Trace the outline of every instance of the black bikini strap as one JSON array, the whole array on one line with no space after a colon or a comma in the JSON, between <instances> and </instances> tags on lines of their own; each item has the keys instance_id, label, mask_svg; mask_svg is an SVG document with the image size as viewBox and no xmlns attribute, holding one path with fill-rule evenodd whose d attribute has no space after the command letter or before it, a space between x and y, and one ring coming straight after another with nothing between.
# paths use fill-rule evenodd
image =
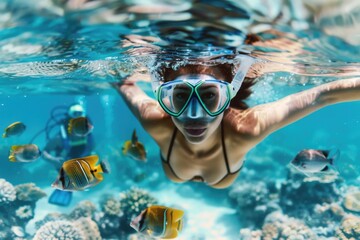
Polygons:
<instances>
[{"instance_id":1,"label":"black bikini strap","mask_svg":"<svg viewBox=\"0 0 360 240\"><path fill-rule=\"evenodd\" d=\"M226 150L224 133L224 125L222 120L221 125L221 137L223 152L226 165L226 166L228 173L231 173L229 164Z\"/></svg>"},{"instance_id":2,"label":"black bikini strap","mask_svg":"<svg viewBox=\"0 0 360 240\"><path fill-rule=\"evenodd\" d=\"M169 147L167 157L167 162L169 163L170 158L171 154L175 139L177 131L177 130L176 126L173 132L173 133Z\"/></svg>"}]
</instances>

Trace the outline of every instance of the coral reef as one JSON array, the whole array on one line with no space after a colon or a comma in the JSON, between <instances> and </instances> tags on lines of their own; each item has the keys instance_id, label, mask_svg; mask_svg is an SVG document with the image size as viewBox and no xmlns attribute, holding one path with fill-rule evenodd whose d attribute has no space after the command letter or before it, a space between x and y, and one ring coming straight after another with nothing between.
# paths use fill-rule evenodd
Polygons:
<instances>
[{"instance_id":1,"label":"coral reef","mask_svg":"<svg viewBox=\"0 0 360 240\"><path fill-rule=\"evenodd\" d=\"M356 187L349 187L347 192L345 196L343 201L343 205L347 210L360 213L360 189Z\"/></svg>"},{"instance_id":2,"label":"coral reef","mask_svg":"<svg viewBox=\"0 0 360 240\"><path fill-rule=\"evenodd\" d=\"M243 240L261 240L262 232L263 231L258 230L254 231L248 228L245 228L240 230L240 239Z\"/></svg>"},{"instance_id":3,"label":"coral reef","mask_svg":"<svg viewBox=\"0 0 360 240\"><path fill-rule=\"evenodd\" d=\"M336 231L336 237L341 240L351 240L360 239L360 218L354 215L349 214L343 219L340 226Z\"/></svg>"},{"instance_id":4,"label":"coral reef","mask_svg":"<svg viewBox=\"0 0 360 240\"><path fill-rule=\"evenodd\" d=\"M113 196L109 195L105 195L103 199L100 201L101 205L101 212L97 213L94 219L97 223L99 227L102 237L107 238L123 239L126 238L125 236L134 231L129 225L133 217L137 216L142 210L152 205L157 203L157 200L153 197L146 191L142 189L136 188L131 188L130 190L119 193L119 199L117 199Z\"/></svg>"},{"instance_id":5,"label":"coral reef","mask_svg":"<svg viewBox=\"0 0 360 240\"><path fill-rule=\"evenodd\" d=\"M314 232L301 221L283 214L280 212L273 212L266 217L265 222L262 228L262 239L267 240L289 240L296 239L300 240L315 239L319 239Z\"/></svg>"},{"instance_id":6,"label":"coral reef","mask_svg":"<svg viewBox=\"0 0 360 240\"><path fill-rule=\"evenodd\" d=\"M11 183L8 182L4 179L0 179L0 239L24 239L28 237L24 229L26 225L34 216L34 211L37 201L42 197L47 195L32 183L18 185L14 187ZM30 189L36 189L33 191Z\"/></svg>"},{"instance_id":7,"label":"coral reef","mask_svg":"<svg viewBox=\"0 0 360 240\"><path fill-rule=\"evenodd\" d=\"M342 198L345 187L341 179L335 179L332 181L324 181L321 179L308 181L306 176L295 171L291 168L288 168L287 179L277 183L251 182L242 183L232 187L229 193L229 198L238 210L240 219L244 226L251 229L241 229L240 234L241 238L246 239L255 239L259 238L258 230L262 228L262 234L260 239L288 239L287 232L289 228L294 228L294 225L301 226L300 230L292 231L295 237L297 231L301 232L305 231L309 234L305 236L300 236L295 239L313 239L308 236L315 236L319 239L330 239L335 235L335 231L338 227L340 221L347 214L339 204ZM287 226L284 231L268 219L274 218L274 216L278 216L276 221L294 224ZM279 212L274 210L279 210L284 214L280 217Z\"/></svg>"},{"instance_id":8,"label":"coral reef","mask_svg":"<svg viewBox=\"0 0 360 240\"><path fill-rule=\"evenodd\" d=\"M56 213L48 213L42 220L38 221L35 222L35 228L38 229L44 225L49 222L61 220L66 220L68 219L67 215L54 212Z\"/></svg>"},{"instance_id":9,"label":"coral reef","mask_svg":"<svg viewBox=\"0 0 360 240\"><path fill-rule=\"evenodd\" d=\"M17 217L23 220L29 220L33 218L34 216L33 208L29 205L25 205L20 207L15 211Z\"/></svg>"},{"instance_id":10,"label":"coral reef","mask_svg":"<svg viewBox=\"0 0 360 240\"><path fill-rule=\"evenodd\" d=\"M13 185L5 180L6 179L0 179L0 205L3 205L13 201L16 199L16 191Z\"/></svg>"},{"instance_id":11,"label":"coral reef","mask_svg":"<svg viewBox=\"0 0 360 240\"><path fill-rule=\"evenodd\" d=\"M82 201L76 205L76 206L70 213L68 217L70 219L77 219L83 217L93 217L96 211L96 206L92 202L85 200L87 201Z\"/></svg>"},{"instance_id":12,"label":"coral reef","mask_svg":"<svg viewBox=\"0 0 360 240\"><path fill-rule=\"evenodd\" d=\"M136 216L144 209L153 204L157 204L157 200L150 195L147 191L136 188L131 189L120 193L118 198L113 195L105 194L99 202L99 210L91 201L81 201L69 214L53 213L49 214L43 219L35 223L37 230L34 239L78 239L95 240L103 238L106 239L126 239L134 231L129 225L132 217Z\"/></svg>"},{"instance_id":13,"label":"coral reef","mask_svg":"<svg viewBox=\"0 0 360 240\"><path fill-rule=\"evenodd\" d=\"M276 189L271 182L267 184L264 182L247 182L238 184L232 187L229 193L229 197L233 205L238 209L240 221L247 225L258 228L262 226L265 216L273 211L280 209L277 202L278 197L276 191Z\"/></svg>"},{"instance_id":14,"label":"coral reef","mask_svg":"<svg viewBox=\"0 0 360 240\"><path fill-rule=\"evenodd\" d=\"M36 233L33 239L34 240L86 240L79 229L74 226L72 222L63 220L64 221L60 220L61 221L54 221L48 222L39 229Z\"/></svg>"},{"instance_id":15,"label":"coral reef","mask_svg":"<svg viewBox=\"0 0 360 240\"><path fill-rule=\"evenodd\" d=\"M16 186L15 188L16 192L16 196L18 200L22 201L31 202L35 202L42 198L46 196L46 193L39 188L33 183L27 183L25 184L21 184Z\"/></svg>"},{"instance_id":16,"label":"coral reef","mask_svg":"<svg viewBox=\"0 0 360 240\"><path fill-rule=\"evenodd\" d=\"M101 209L106 215L113 216L119 216L119 217L123 214L120 207L121 207L120 200L116 199L115 197L110 195L107 195L103 197L102 201L100 201Z\"/></svg>"},{"instance_id":17,"label":"coral reef","mask_svg":"<svg viewBox=\"0 0 360 240\"><path fill-rule=\"evenodd\" d=\"M146 191L138 188L132 188L128 191L120 193L120 205L123 210L124 216L123 214L123 219L127 220L126 221L126 222L130 222L132 218L133 218L140 214L141 211L148 207L152 205L157 204L157 200L153 197Z\"/></svg>"},{"instance_id":18,"label":"coral reef","mask_svg":"<svg viewBox=\"0 0 360 240\"><path fill-rule=\"evenodd\" d=\"M51 221L40 227L37 231L33 239L36 240L100 240L101 238L100 233L96 224L91 218L79 218L78 220L74 221L65 220L61 220Z\"/></svg>"},{"instance_id":19,"label":"coral reef","mask_svg":"<svg viewBox=\"0 0 360 240\"><path fill-rule=\"evenodd\" d=\"M326 220L313 215L317 213L314 210L316 205L321 204L329 204L338 202L342 196L342 191L343 183L341 179L338 179L332 182L327 182L313 181L309 182L303 180L307 177L293 170L292 168L289 168L287 179L282 184L280 190L280 204L284 213L290 216L302 219L309 225L314 226L324 226L324 223L331 219Z\"/></svg>"}]
</instances>

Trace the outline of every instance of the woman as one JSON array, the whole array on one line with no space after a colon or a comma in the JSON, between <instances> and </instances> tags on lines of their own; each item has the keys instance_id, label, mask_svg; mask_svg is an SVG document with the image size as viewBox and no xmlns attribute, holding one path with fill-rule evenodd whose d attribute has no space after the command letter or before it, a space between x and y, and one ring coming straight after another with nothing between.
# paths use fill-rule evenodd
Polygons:
<instances>
[{"instance_id":1,"label":"woman","mask_svg":"<svg viewBox=\"0 0 360 240\"><path fill-rule=\"evenodd\" d=\"M336 81L324 84L311 89L290 95L277 101L248 108L241 100L245 99L250 93L249 89L253 81L246 79L235 96L231 91L237 91L235 84L241 84L249 66L243 66L251 63L250 57L244 56L240 58L240 66L235 75L235 65L228 63L211 66L200 63L183 66L175 70L165 67L160 69L153 77L153 88L158 100L154 100L145 94L136 84L136 76L130 76L124 81L115 86L133 113L145 129L160 147L163 167L166 174L170 179L176 182L195 181L202 181L214 188L225 188L231 185L236 178L244 163L244 156L268 135L289 124L296 121L321 108L335 103L352 101L360 99L360 78L356 78ZM232 103L227 103L232 97Z\"/></svg>"}]
</instances>

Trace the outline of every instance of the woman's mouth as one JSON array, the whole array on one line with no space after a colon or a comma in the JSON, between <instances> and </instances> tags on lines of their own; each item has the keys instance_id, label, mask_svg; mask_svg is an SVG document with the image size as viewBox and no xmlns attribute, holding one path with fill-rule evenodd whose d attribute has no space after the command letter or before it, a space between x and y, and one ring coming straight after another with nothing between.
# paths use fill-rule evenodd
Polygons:
<instances>
[{"instance_id":1,"label":"woman's mouth","mask_svg":"<svg viewBox=\"0 0 360 240\"><path fill-rule=\"evenodd\" d=\"M206 128L185 128L185 130L188 135L195 136L197 137L202 135L205 132Z\"/></svg>"}]
</instances>

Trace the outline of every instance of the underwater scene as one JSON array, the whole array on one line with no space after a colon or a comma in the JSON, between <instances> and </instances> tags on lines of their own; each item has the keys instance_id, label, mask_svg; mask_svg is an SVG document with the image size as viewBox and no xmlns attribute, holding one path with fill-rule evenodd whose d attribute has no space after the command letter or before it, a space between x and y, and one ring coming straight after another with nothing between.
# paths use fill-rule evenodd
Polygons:
<instances>
[{"instance_id":1,"label":"underwater scene","mask_svg":"<svg viewBox=\"0 0 360 240\"><path fill-rule=\"evenodd\" d=\"M0 147L0 239L75 240L119 239L124 240L164 239L203 240L275 240L360 239L360 2L354 0L122 0L0 0L0 126L3 130Z\"/></svg>"}]
</instances>

